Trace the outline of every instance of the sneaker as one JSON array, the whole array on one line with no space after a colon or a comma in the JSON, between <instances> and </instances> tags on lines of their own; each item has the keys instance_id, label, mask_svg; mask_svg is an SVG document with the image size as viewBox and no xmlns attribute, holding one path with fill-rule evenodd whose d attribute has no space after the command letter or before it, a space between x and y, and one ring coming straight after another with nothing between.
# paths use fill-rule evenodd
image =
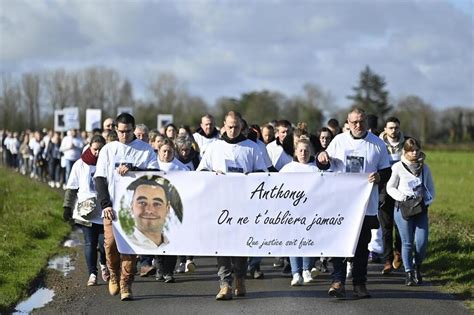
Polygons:
<instances>
[{"instance_id":1,"label":"sneaker","mask_svg":"<svg viewBox=\"0 0 474 315\"><path fill-rule=\"evenodd\" d=\"M181 264L180 262L176 270L176 273L184 273L186 269L186 267L185 263L181 262Z\"/></svg>"},{"instance_id":2,"label":"sneaker","mask_svg":"<svg viewBox=\"0 0 474 315\"><path fill-rule=\"evenodd\" d=\"M159 269L156 270L155 279L158 281L162 281L166 280L164 278L163 272Z\"/></svg>"},{"instance_id":3,"label":"sneaker","mask_svg":"<svg viewBox=\"0 0 474 315\"><path fill-rule=\"evenodd\" d=\"M55 185L56 188L60 188L61 186L60 182L56 182Z\"/></svg>"},{"instance_id":4,"label":"sneaker","mask_svg":"<svg viewBox=\"0 0 474 315\"><path fill-rule=\"evenodd\" d=\"M245 279L243 278L235 278L235 288L234 292L235 296L240 297L245 296L246 294Z\"/></svg>"},{"instance_id":5,"label":"sneaker","mask_svg":"<svg viewBox=\"0 0 474 315\"><path fill-rule=\"evenodd\" d=\"M387 260L384 265L382 272L382 275L387 275L391 273L392 263L388 260Z\"/></svg>"},{"instance_id":6,"label":"sneaker","mask_svg":"<svg viewBox=\"0 0 474 315\"><path fill-rule=\"evenodd\" d=\"M263 279L264 277L264 273L259 270L253 267L248 270L249 274L249 278L252 279Z\"/></svg>"},{"instance_id":7,"label":"sneaker","mask_svg":"<svg viewBox=\"0 0 474 315\"><path fill-rule=\"evenodd\" d=\"M191 260L187 260L185 266L185 272L188 273L193 273L195 271L196 267L195 263Z\"/></svg>"},{"instance_id":8,"label":"sneaker","mask_svg":"<svg viewBox=\"0 0 474 315\"><path fill-rule=\"evenodd\" d=\"M320 272L317 268L313 267L310 272L311 277L313 280L317 278L318 277Z\"/></svg>"},{"instance_id":9,"label":"sneaker","mask_svg":"<svg viewBox=\"0 0 474 315\"><path fill-rule=\"evenodd\" d=\"M299 273L295 273L294 272L293 277L290 284L292 285L290 286L300 286L302 285L304 281L302 277Z\"/></svg>"},{"instance_id":10,"label":"sneaker","mask_svg":"<svg viewBox=\"0 0 474 315\"><path fill-rule=\"evenodd\" d=\"M87 286L92 286L97 285L97 276L94 274L90 274L87 284Z\"/></svg>"},{"instance_id":11,"label":"sneaker","mask_svg":"<svg viewBox=\"0 0 474 315\"><path fill-rule=\"evenodd\" d=\"M353 285L353 296L356 298L362 299L365 298L370 298L371 296L367 289L365 284L360 284L356 285Z\"/></svg>"},{"instance_id":12,"label":"sneaker","mask_svg":"<svg viewBox=\"0 0 474 315\"><path fill-rule=\"evenodd\" d=\"M328 295L337 298L345 298L346 292L345 294L345 289L344 284L338 281L332 283L330 288L328 291Z\"/></svg>"},{"instance_id":13,"label":"sneaker","mask_svg":"<svg viewBox=\"0 0 474 315\"><path fill-rule=\"evenodd\" d=\"M102 265L101 263L101 273L102 279L104 282L108 282L110 278L110 273L106 265Z\"/></svg>"},{"instance_id":14,"label":"sneaker","mask_svg":"<svg viewBox=\"0 0 474 315\"><path fill-rule=\"evenodd\" d=\"M113 296L117 295L120 291L119 285L117 280L116 279L111 277L108 284L109 292L109 294Z\"/></svg>"},{"instance_id":15,"label":"sneaker","mask_svg":"<svg viewBox=\"0 0 474 315\"><path fill-rule=\"evenodd\" d=\"M398 270L401 266L402 265L402 261L401 257L400 252L396 251L394 251L394 258L392 264L394 270Z\"/></svg>"},{"instance_id":16,"label":"sneaker","mask_svg":"<svg viewBox=\"0 0 474 315\"><path fill-rule=\"evenodd\" d=\"M305 283L310 283L314 281L314 280L312 276L310 271L308 270L303 270L302 274L303 280L304 283L307 284Z\"/></svg>"},{"instance_id":17,"label":"sneaker","mask_svg":"<svg viewBox=\"0 0 474 315\"><path fill-rule=\"evenodd\" d=\"M231 300L232 298L232 288L228 286L224 286L222 287L221 287L219 292L216 296L216 300Z\"/></svg>"},{"instance_id":18,"label":"sneaker","mask_svg":"<svg viewBox=\"0 0 474 315\"><path fill-rule=\"evenodd\" d=\"M175 281L175 277L174 279L173 275L165 275L164 278L164 282L167 283L174 283Z\"/></svg>"},{"instance_id":19,"label":"sneaker","mask_svg":"<svg viewBox=\"0 0 474 315\"><path fill-rule=\"evenodd\" d=\"M353 264L352 262L348 262L347 265L346 274L346 278L352 278L352 274Z\"/></svg>"},{"instance_id":20,"label":"sneaker","mask_svg":"<svg viewBox=\"0 0 474 315\"><path fill-rule=\"evenodd\" d=\"M147 277L149 275L153 274L155 271L155 267L150 265L142 265L140 268L140 274L139 272L140 277Z\"/></svg>"},{"instance_id":21,"label":"sneaker","mask_svg":"<svg viewBox=\"0 0 474 315\"><path fill-rule=\"evenodd\" d=\"M51 188L54 188L54 182L53 181L49 181L48 183Z\"/></svg>"}]
</instances>

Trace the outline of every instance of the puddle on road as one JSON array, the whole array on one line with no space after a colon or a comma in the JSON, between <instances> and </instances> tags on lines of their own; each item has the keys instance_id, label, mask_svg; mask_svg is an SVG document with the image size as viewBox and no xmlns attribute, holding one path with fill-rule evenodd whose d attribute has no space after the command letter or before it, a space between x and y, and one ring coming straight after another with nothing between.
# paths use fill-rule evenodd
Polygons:
<instances>
[{"instance_id":1,"label":"puddle on road","mask_svg":"<svg viewBox=\"0 0 474 315\"><path fill-rule=\"evenodd\" d=\"M34 310L32 309L37 309L43 307L47 304L52 301L55 294L53 290L46 288L40 288L26 300L20 303L16 306L15 311L11 314L28 314Z\"/></svg>"},{"instance_id":2,"label":"puddle on road","mask_svg":"<svg viewBox=\"0 0 474 315\"><path fill-rule=\"evenodd\" d=\"M55 257L48 262L48 268L57 270L63 273L64 277L67 277L71 271L72 271L76 268L71 264L71 259L69 255L65 256Z\"/></svg>"},{"instance_id":3,"label":"puddle on road","mask_svg":"<svg viewBox=\"0 0 474 315\"><path fill-rule=\"evenodd\" d=\"M43 307L47 304L52 301L55 293L52 289L41 287L26 300L18 304L15 308L14 314L27 314L31 313L34 309L38 309ZM60 271L66 278L75 268L71 262L71 258L68 254L64 256L60 256L54 257L48 261L48 269L54 269ZM82 231L79 229L75 229L70 236L71 238L67 240L63 243L63 246L68 248L80 246L83 243L79 240L81 237Z\"/></svg>"}]
</instances>

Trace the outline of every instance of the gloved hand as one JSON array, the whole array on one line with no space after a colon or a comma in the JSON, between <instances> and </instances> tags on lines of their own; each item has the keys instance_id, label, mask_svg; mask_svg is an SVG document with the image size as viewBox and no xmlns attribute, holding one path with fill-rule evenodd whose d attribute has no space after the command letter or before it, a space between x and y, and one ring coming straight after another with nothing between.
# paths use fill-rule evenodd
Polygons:
<instances>
[{"instance_id":1,"label":"gloved hand","mask_svg":"<svg viewBox=\"0 0 474 315\"><path fill-rule=\"evenodd\" d=\"M63 218L65 222L68 222L72 220L72 209L68 207L64 207L63 214Z\"/></svg>"}]
</instances>

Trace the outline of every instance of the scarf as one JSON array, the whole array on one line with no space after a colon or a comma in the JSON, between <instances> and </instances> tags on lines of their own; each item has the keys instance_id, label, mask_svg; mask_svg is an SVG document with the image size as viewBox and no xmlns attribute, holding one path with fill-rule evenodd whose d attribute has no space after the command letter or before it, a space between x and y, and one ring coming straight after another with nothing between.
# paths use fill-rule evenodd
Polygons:
<instances>
[{"instance_id":1,"label":"scarf","mask_svg":"<svg viewBox=\"0 0 474 315\"><path fill-rule=\"evenodd\" d=\"M94 156L92 153L90 148L89 147L86 151L85 150L81 156L81 158L86 164L90 165L94 165L95 166L97 162L98 157Z\"/></svg>"},{"instance_id":2,"label":"scarf","mask_svg":"<svg viewBox=\"0 0 474 315\"><path fill-rule=\"evenodd\" d=\"M417 177L421 174L423 167L424 163L425 155L422 151L417 161L412 162L405 158L404 154L402 154L401 159L402 163L406 166L413 175Z\"/></svg>"},{"instance_id":3,"label":"scarf","mask_svg":"<svg viewBox=\"0 0 474 315\"><path fill-rule=\"evenodd\" d=\"M214 128L210 134L208 135L207 136L201 127L199 127L197 131L197 133L198 133L206 138L211 139L215 137L216 137L219 132L217 129L218 128Z\"/></svg>"},{"instance_id":4,"label":"scarf","mask_svg":"<svg viewBox=\"0 0 474 315\"><path fill-rule=\"evenodd\" d=\"M223 140L228 143L233 144L234 144L247 140L247 138L241 134L235 138L232 139L228 137L226 133L224 133L221 138Z\"/></svg>"}]
</instances>

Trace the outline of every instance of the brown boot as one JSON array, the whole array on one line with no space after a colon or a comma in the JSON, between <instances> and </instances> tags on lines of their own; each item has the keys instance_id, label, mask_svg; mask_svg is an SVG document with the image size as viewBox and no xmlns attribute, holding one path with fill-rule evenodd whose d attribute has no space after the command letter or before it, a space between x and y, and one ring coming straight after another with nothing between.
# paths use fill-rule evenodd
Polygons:
<instances>
[{"instance_id":1,"label":"brown boot","mask_svg":"<svg viewBox=\"0 0 474 315\"><path fill-rule=\"evenodd\" d=\"M133 300L133 297L131 288L131 284L122 284L121 282L121 289L120 287L121 295L121 300L124 301Z\"/></svg>"},{"instance_id":2,"label":"brown boot","mask_svg":"<svg viewBox=\"0 0 474 315\"><path fill-rule=\"evenodd\" d=\"M401 256L399 251L394 251L394 258L392 264L394 270L398 270L401 266L402 265L402 261Z\"/></svg>"},{"instance_id":3,"label":"brown boot","mask_svg":"<svg viewBox=\"0 0 474 315\"><path fill-rule=\"evenodd\" d=\"M216 300L231 300L232 298L232 288L229 286L227 285L223 285L225 286L221 286L219 293L216 296Z\"/></svg>"},{"instance_id":4,"label":"brown boot","mask_svg":"<svg viewBox=\"0 0 474 315\"><path fill-rule=\"evenodd\" d=\"M244 296L246 295L245 278L235 278L235 290L234 292L235 296L239 297Z\"/></svg>"},{"instance_id":5,"label":"brown boot","mask_svg":"<svg viewBox=\"0 0 474 315\"><path fill-rule=\"evenodd\" d=\"M391 273L392 265L392 263L388 260L387 260L384 265L382 272L383 275L387 275Z\"/></svg>"},{"instance_id":6,"label":"brown boot","mask_svg":"<svg viewBox=\"0 0 474 315\"><path fill-rule=\"evenodd\" d=\"M111 275L110 280L109 278L108 286L110 295L114 296L118 294L120 291L118 279L116 277Z\"/></svg>"}]
</instances>

